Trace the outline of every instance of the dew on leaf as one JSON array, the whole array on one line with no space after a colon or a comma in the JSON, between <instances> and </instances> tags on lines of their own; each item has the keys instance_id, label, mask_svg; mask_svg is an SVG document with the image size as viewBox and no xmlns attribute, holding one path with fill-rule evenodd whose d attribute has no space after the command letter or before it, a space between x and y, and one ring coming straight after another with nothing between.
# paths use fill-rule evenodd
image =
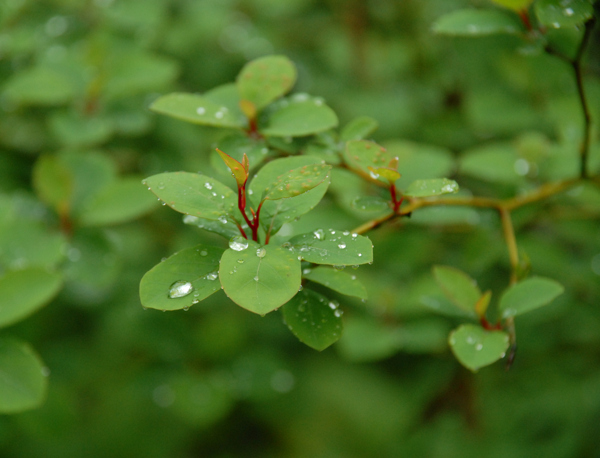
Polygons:
<instances>
[{"instance_id":1,"label":"dew on leaf","mask_svg":"<svg viewBox=\"0 0 600 458\"><path fill-rule=\"evenodd\" d=\"M313 232L313 233L315 237L319 240L324 240L325 236L324 231L321 229L319 229Z\"/></svg>"},{"instance_id":2,"label":"dew on leaf","mask_svg":"<svg viewBox=\"0 0 600 458\"><path fill-rule=\"evenodd\" d=\"M206 113L206 109L203 107L198 107L196 111L198 115L204 115Z\"/></svg>"},{"instance_id":3,"label":"dew on leaf","mask_svg":"<svg viewBox=\"0 0 600 458\"><path fill-rule=\"evenodd\" d=\"M210 281L213 281L217 279L218 277L218 272L214 271L206 275L206 279Z\"/></svg>"},{"instance_id":4,"label":"dew on leaf","mask_svg":"<svg viewBox=\"0 0 600 458\"><path fill-rule=\"evenodd\" d=\"M248 248L248 240L243 237L238 235L231 238L229 242L229 246L232 250L237 251L242 251Z\"/></svg>"},{"instance_id":5,"label":"dew on leaf","mask_svg":"<svg viewBox=\"0 0 600 458\"><path fill-rule=\"evenodd\" d=\"M193 287L191 282L180 280L175 282L171 284L168 294L168 298L177 298L184 297L188 295L193 291Z\"/></svg>"},{"instance_id":6,"label":"dew on leaf","mask_svg":"<svg viewBox=\"0 0 600 458\"><path fill-rule=\"evenodd\" d=\"M479 343L475 346L475 350L477 351L481 351L483 349L483 345L480 343Z\"/></svg>"},{"instance_id":7,"label":"dew on leaf","mask_svg":"<svg viewBox=\"0 0 600 458\"><path fill-rule=\"evenodd\" d=\"M257 276L256 276L252 279L257 282L259 281L259 277Z\"/></svg>"},{"instance_id":8,"label":"dew on leaf","mask_svg":"<svg viewBox=\"0 0 600 458\"><path fill-rule=\"evenodd\" d=\"M206 255L208 254L206 250L202 250L201 252L200 250L200 255L204 257L204 256L208 256Z\"/></svg>"},{"instance_id":9,"label":"dew on leaf","mask_svg":"<svg viewBox=\"0 0 600 458\"><path fill-rule=\"evenodd\" d=\"M333 269L337 271L342 271L345 267L344 265L335 265L334 264Z\"/></svg>"},{"instance_id":10,"label":"dew on leaf","mask_svg":"<svg viewBox=\"0 0 600 458\"><path fill-rule=\"evenodd\" d=\"M339 245L338 243L338 248L343 249L347 248L346 247L346 244L344 243L340 243Z\"/></svg>"},{"instance_id":11,"label":"dew on leaf","mask_svg":"<svg viewBox=\"0 0 600 458\"><path fill-rule=\"evenodd\" d=\"M343 312L342 310L338 309L337 308L334 312L334 316L338 317L338 318L342 316Z\"/></svg>"},{"instance_id":12,"label":"dew on leaf","mask_svg":"<svg viewBox=\"0 0 600 458\"><path fill-rule=\"evenodd\" d=\"M227 224L228 220L227 219L224 215L222 215L218 217L218 221L223 224Z\"/></svg>"},{"instance_id":13,"label":"dew on leaf","mask_svg":"<svg viewBox=\"0 0 600 458\"><path fill-rule=\"evenodd\" d=\"M257 249L256 254L256 256L260 258L264 258L266 255L266 249L261 247L262 248Z\"/></svg>"},{"instance_id":14,"label":"dew on leaf","mask_svg":"<svg viewBox=\"0 0 600 458\"><path fill-rule=\"evenodd\" d=\"M206 182L204 185L205 188L209 190L212 190L213 187L212 186L210 183Z\"/></svg>"}]
</instances>

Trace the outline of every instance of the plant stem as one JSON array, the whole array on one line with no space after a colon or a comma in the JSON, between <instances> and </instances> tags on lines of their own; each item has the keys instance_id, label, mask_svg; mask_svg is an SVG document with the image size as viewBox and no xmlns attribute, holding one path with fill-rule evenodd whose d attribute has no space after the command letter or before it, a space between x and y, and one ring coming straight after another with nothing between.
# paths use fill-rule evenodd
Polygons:
<instances>
[{"instance_id":1,"label":"plant stem","mask_svg":"<svg viewBox=\"0 0 600 458\"><path fill-rule=\"evenodd\" d=\"M505 208L500 208L499 212L501 220L504 237L507 245L511 267L510 285L511 285L516 283L518 278L517 274L518 270L519 260L518 251L514 229L511 218L510 211Z\"/></svg>"}]
</instances>

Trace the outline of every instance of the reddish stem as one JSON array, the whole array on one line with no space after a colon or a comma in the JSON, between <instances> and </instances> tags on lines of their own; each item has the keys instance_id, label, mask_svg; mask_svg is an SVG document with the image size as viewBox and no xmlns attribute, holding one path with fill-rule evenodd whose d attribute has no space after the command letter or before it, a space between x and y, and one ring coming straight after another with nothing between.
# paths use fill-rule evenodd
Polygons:
<instances>
[{"instance_id":1,"label":"reddish stem","mask_svg":"<svg viewBox=\"0 0 600 458\"><path fill-rule=\"evenodd\" d=\"M524 9L520 11L519 10L518 14L525 27L528 31L532 31L533 30L527 9Z\"/></svg>"},{"instance_id":2,"label":"reddish stem","mask_svg":"<svg viewBox=\"0 0 600 458\"><path fill-rule=\"evenodd\" d=\"M501 330L502 326L500 322L498 322L495 324L491 324L487 319L485 316L481 316L480 319L480 323L484 329L489 330Z\"/></svg>"},{"instance_id":3,"label":"reddish stem","mask_svg":"<svg viewBox=\"0 0 600 458\"><path fill-rule=\"evenodd\" d=\"M397 194L397 190L395 186L396 185L392 183L390 187L390 192L393 205L393 210L395 214L397 214L403 201L403 197L402 196L399 200Z\"/></svg>"}]
</instances>

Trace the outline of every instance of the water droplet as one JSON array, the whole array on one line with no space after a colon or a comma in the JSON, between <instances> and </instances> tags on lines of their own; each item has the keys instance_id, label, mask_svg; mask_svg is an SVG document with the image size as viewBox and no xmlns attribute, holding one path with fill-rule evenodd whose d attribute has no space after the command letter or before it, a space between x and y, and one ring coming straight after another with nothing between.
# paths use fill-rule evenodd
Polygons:
<instances>
[{"instance_id":1,"label":"water droplet","mask_svg":"<svg viewBox=\"0 0 600 458\"><path fill-rule=\"evenodd\" d=\"M224 117L224 113L221 111L217 111L215 114L215 118L220 119L222 119Z\"/></svg>"},{"instance_id":2,"label":"water droplet","mask_svg":"<svg viewBox=\"0 0 600 458\"><path fill-rule=\"evenodd\" d=\"M306 268L301 272L305 275L309 274L310 272L311 274L312 269L308 268Z\"/></svg>"},{"instance_id":3,"label":"water droplet","mask_svg":"<svg viewBox=\"0 0 600 458\"><path fill-rule=\"evenodd\" d=\"M337 308L337 304L335 302L331 301L328 304L329 307L333 310L335 310Z\"/></svg>"},{"instance_id":4,"label":"water droplet","mask_svg":"<svg viewBox=\"0 0 600 458\"><path fill-rule=\"evenodd\" d=\"M483 349L483 345L480 343L479 343L475 346L475 350L477 351L481 351Z\"/></svg>"},{"instance_id":5,"label":"water droplet","mask_svg":"<svg viewBox=\"0 0 600 458\"><path fill-rule=\"evenodd\" d=\"M325 236L324 231L321 229L319 229L313 232L313 233L315 237L319 240L324 240Z\"/></svg>"},{"instance_id":6,"label":"water droplet","mask_svg":"<svg viewBox=\"0 0 600 458\"><path fill-rule=\"evenodd\" d=\"M303 290L303 286L301 285L300 284L298 291L302 291Z\"/></svg>"},{"instance_id":7,"label":"water droplet","mask_svg":"<svg viewBox=\"0 0 600 458\"><path fill-rule=\"evenodd\" d=\"M235 251L242 251L248 248L248 240L243 237L238 235L239 236L235 236L230 239L229 244L230 248L234 250Z\"/></svg>"},{"instance_id":8,"label":"water droplet","mask_svg":"<svg viewBox=\"0 0 600 458\"><path fill-rule=\"evenodd\" d=\"M193 291L193 287L191 283L187 281L181 281L181 280L173 283L170 287L168 294L168 298L177 298L184 297L188 295Z\"/></svg>"},{"instance_id":9,"label":"water droplet","mask_svg":"<svg viewBox=\"0 0 600 458\"><path fill-rule=\"evenodd\" d=\"M227 224L228 222L227 218L223 215L218 217L218 221L222 223L223 224Z\"/></svg>"},{"instance_id":10,"label":"water droplet","mask_svg":"<svg viewBox=\"0 0 600 458\"><path fill-rule=\"evenodd\" d=\"M344 265L335 265L334 264L333 269L337 271L342 271L345 267Z\"/></svg>"},{"instance_id":11,"label":"water droplet","mask_svg":"<svg viewBox=\"0 0 600 458\"><path fill-rule=\"evenodd\" d=\"M347 248L346 247L346 244L344 243L340 243L339 245L338 243L338 248L343 249Z\"/></svg>"},{"instance_id":12,"label":"water droplet","mask_svg":"<svg viewBox=\"0 0 600 458\"><path fill-rule=\"evenodd\" d=\"M208 256L206 255L208 254L206 250L202 250L200 253L200 255L204 257L204 256Z\"/></svg>"},{"instance_id":13,"label":"water droplet","mask_svg":"<svg viewBox=\"0 0 600 458\"><path fill-rule=\"evenodd\" d=\"M244 263L244 259L239 259L236 261L240 264L243 264Z\"/></svg>"},{"instance_id":14,"label":"water droplet","mask_svg":"<svg viewBox=\"0 0 600 458\"><path fill-rule=\"evenodd\" d=\"M262 248L257 249L256 254L256 256L260 258L264 258L266 255L266 249L261 247Z\"/></svg>"},{"instance_id":15,"label":"water droplet","mask_svg":"<svg viewBox=\"0 0 600 458\"><path fill-rule=\"evenodd\" d=\"M256 276L252 279L257 282L259 281L259 277L257 276Z\"/></svg>"},{"instance_id":16,"label":"water droplet","mask_svg":"<svg viewBox=\"0 0 600 458\"><path fill-rule=\"evenodd\" d=\"M206 113L206 109L203 107L198 107L196 111L198 115L204 115Z\"/></svg>"},{"instance_id":17,"label":"water droplet","mask_svg":"<svg viewBox=\"0 0 600 458\"><path fill-rule=\"evenodd\" d=\"M378 179L379 178L379 174L376 173L372 171L369 172L370 177L374 179Z\"/></svg>"},{"instance_id":18,"label":"water droplet","mask_svg":"<svg viewBox=\"0 0 600 458\"><path fill-rule=\"evenodd\" d=\"M164 183L159 183L158 188L160 190L164 190L165 188Z\"/></svg>"},{"instance_id":19,"label":"water droplet","mask_svg":"<svg viewBox=\"0 0 600 458\"><path fill-rule=\"evenodd\" d=\"M352 233L352 238L355 239L359 236L358 235L357 233Z\"/></svg>"},{"instance_id":20,"label":"water droplet","mask_svg":"<svg viewBox=\"0 0 600 458\"><path fill-rule=\"evenodd\" d=\"M466 342L469 344L474 344L475 342L475 340L473 336L469 336L466 338Z\"/></svg>"},{"instance_id":21,"label":"water droplet","mask_svg":"<svg viewBox=\"0 0 600 458\"><path fill-rule=\"evenodd\" d=\"M342 316L343 312L342 310L338 309L337 308L334 312L334 316L338 317L338 318Z\"/></svg>"},{"instance_id":22,"label":"water droplet","mask_svg":"<svg viewBox=\"0 0 600 458\"><path fill-rule=\"evenodd\" d=\"M354 265L350 266L355 270L359 268L359 265ZM355 278L354 276L353 280Z\"/></svg>"},{"instance_id":23,"label":"water droplet","mask_svg":"<svg viewBox=\"0 0 600 458\"><path fill-rule=\"evenodd\" d=\"M215 271L208 274L207 274L205 278L210 281L213 281L217 279L218 277L218 273L219 272Z\"/></svg>"},{"instance_id":24,"label":"water droplet","mask_svg":"<svg viewBox=\"0 0 600 458\"><path fill-rule=\"evenodd\" d=\"M346 236L350 235L350 232L349 231L345 231L344 230L343 235Z\"/></svg>"},{"instance_id":25,"label":"water droplet","mask_svg":"<svg viewBox=\"0 0 600 458\"><path fill-rule=\"evenodd\" d=\"M183 308L183 311L188 311L189 310L189 306L187 306Z\"/></svg>"},{"instance_id":26,"label":"water droplet","mask_svg":"<svg viewBox=\"0 0 600 458\"><path fill-rule=\"evenodd\" d=\"M209 190L212 190L213 188L213 187L210 183L206 182L204 185L205 188Z\"/></svg>"},{"instance_id":27,"label":"water droplet","mask_svg":"<svg viewBox=\"0 0 600 458\"><path fill-rule=\"evenodd\" d=\"M574 12L575 11L571 8L566 8L563 12L565 16L573 16Z\"/></svg>"}]
</instances>

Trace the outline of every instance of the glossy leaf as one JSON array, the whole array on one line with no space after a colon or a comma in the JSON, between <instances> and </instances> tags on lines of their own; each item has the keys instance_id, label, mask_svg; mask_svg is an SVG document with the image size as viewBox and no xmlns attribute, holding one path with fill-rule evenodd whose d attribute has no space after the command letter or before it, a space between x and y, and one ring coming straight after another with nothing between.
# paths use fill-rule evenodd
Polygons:
<instances>
[{"instance_id":1,"label":"glossy leaf","mask_svg":"<svg viewBox=\"0 0 600 458\"><path fill-rule=\"evenodd\" d=\"M437 295L431 294L421 295L418 302L428 309L438 314L451 317L469 318L474 319L476 318L476 313L472 310L468 311L456 305L446 297L441 294Z\"/></svg>"},{"instance_id":2,"label":"glossy leaf","mask_svg":"<svg viewBox=\"0 0 600 458\"><path fill-rule=\"evenodd\" d=\"M510 144L500 143L494 143L474 148L464 152L460 159L460 169L462 173L491 182L511 184L512 183L517 183L523 179L518 175L519 165L519 157L514 146Z\"/></svg>"},{"instance_id":3,"label":"glossy leaf","mask_svg":"<svg viewBox=\"0 0 600 458\"><path fill-rule=\"evenodd\" d=\"M531 4L534 0L491 0L495 3L502 6L513 10L518 12L519 11L527 10L527 9Z\"/></svg>"},{"instance_id":4,"label":"glossy leaf","mask_svg":"<svg viewBox=\"0 0 600 458\"><path fill-rule=\"evenodd\" d=\"M458 185L456 181L444 178L439 179L417 180L410 184L403 193L405 196L414 197L428 197L432 196L458 192Z\"/></svg>"},{"instance_id":5,"label":"glossy leaf","mask_svg":"<svg viewBox=\"0 0 600 458\"><path fill-rule=\"evenodd\" d=\"M516 34L525 30L517 16L500 10L488 9L464 9L451 12L437 19L432 28L434 32L438 34L458 36L481 36L495 34Z\"/></svg>"},{"instance_id":6,"label":"glossy leaf","mask_svg":"<svg viewBox=\"0 0 600 458\"><path fill-rule=\"evenodd\" d=\"M294 335L301 341L310 347L320 351L328 347L339 339L342 333L342 322L341 317L342 313L337 303L329 301L326 297L312 290L304 289L291 299L282 309L285 322Z\"/></svg>"},{"instance_id":7,"label":"glossy leaf","mask_svg":"<svg viewBox=\"0 0 600 458\"><path fill-rule=\"evenodd\" d=\"M328 177L321 184L306 192L297 196L274 201L265 200L261 209L260 222L265 231L277 232L284 223L292 220L306 213L316 206L322 199L329 185ZM249 198L256 210L266 189L281 176L292 170L306 166L321 165L321 159L309 156L298 156L273 160L261 168L250 184L248 190Z\"/></svg>"},{"instance_id":8,"label":"glossy leaf","mask_svg":"<svg viewBox=\"0 0 600 458\"><path fill-rule=\"evenodd\" d=\"M36 66L16 73L5 83L3 93L11 102L26 105L60 105L68 102L77 94L77 88L64 72L59 71L53 68L42 66Z\"/></svg>"},{"instance_id":9,"label":"glossy leaf","mask_svg":"<svg viewBox=\"0 0 600 458\"><path fill-rule=\"evenodd\" d=\"M268 114L268 118L264 126L259 129L262 134L267 136L288 137L295 137L311 135L331 129L338 125L338 120L334 111L329 107L323 103L321 99L301 98L297 95L286 103L280 103Z\"/></svg>"},{"instance_id":10,"label":"glossy leaf","mask_svg":"<svg viewBox=\"0 0 600 458\"><path fill-rule=\"evenodd\" d=\"M331 166L326 164L309 164L289 171L281 175L263 191L263 199L274 200L295 197L308 191L319 185L329 178L329 174L331 170Z\"/></svg>"},{"instance_id":11,"label":"glossy leaf","mask_svg":"<svg viewBox=\"0 0 600 458\"><path fill-rule=\"evenodd\" d=\"M228 187L208 176L185 172L175 172L171 173L163 173L146 178L143 182L161 200L178 212L212 220L217 220L232 212L237 205L237 193Z\"/></svg>"},{"instance_id":12,"label":"glossy leaf","mask_svg":"<svg viewBox=\"0 0 600 458\"><path fill-rule=\"evenodd\" d=\"M225 106L221 105L212 101L208 98L200 95L183 93L173 93L161 97L154 101L150 107L152 111L185 121L197 124L219 127L225 127L240 128L244 127L244 120L238 116Z\"/></svg>"},{"instance_id":13,"label":"glossy leaf","mask_svg":"<svg viewBox=\"0 0 600 458\"><path fill-rule=\"evenodd\" d=\"M371 242L367 237L340 231L336 231L331 229L325 230L320 229L310 233L302 234L294 237L289 240L290 248L294 250L303 260L317 264L337 265L341 266L366 264L373 261L373 247Z\"/></svg>"},{"instance_id":14,"label":"glossy leaf","mask_svg":"<svg viewBox=\"0 0 600 458\"><path fill-rule=\"evenodd\" d=\"M270 103L284 95L292 88L296 80L296 69L294 65L287 57L275 55L273 56L267 56L256 59L248 63L243 67L236 80L237 86L241 99L251 102L255 107L258 112Z\"/></svg>"},{"instance_id":15,"label":"glossy leaf","mask_svg":"<svg viewBox=\"0 0 600 458\"><path fill-rule=\"evenodd\" d=\"M343 141L362 140L372 134L378 128L379 124L376 119L366 116L362 116L355 118L345 125L340 134L340 139Z\"/></svg>"},{"instance_id":16,"label":"glossy leaf","mask_svg":"<svg viewBox=\"0 0 600 458\"><path fill-rule=\"evenodd\" d=\"M562 285L554 280L542 277L531 277L516 284L505 291L500 300L499 307L503 318L513 317L533 310L548 304L558 296L563 293L564 289Z\"/></svg>"},{"instance_id":17,"label":"glossy leaf","mask_svg":"<svg viewBox=\"0 0 600 458\"><path fill-rule=\"evenodd\" d=\"M465 273L456 268L445 266L436 266L432 269L436 281L443 291L446 297L456 306L467 312L473 312L476 304L482 294L475 281Z\"/></svg>"},{"instance_id":18,"label":"glossy leaf","mask_svg":"<svg viewBox=\"0 0 600 458\"><path fill-rule=\"evenodd\" d=\"M369 317L365 317L350 315L344 322L344 335L340 340L336 348L345 359L356 362L376 361L388 358L399 351L402 345L401 331L398 325L390 325Z\"/></svg>"},{"instance_id":19,"label":"glossy leaf","mask_svg":"<svg viewBox=\"0 0 600 458\"><path fill-rule=\"evenodd\" d=\"M362 283L357 279L356 275L326 267L317 267L312 269L306 269L309 271L303 273L303 277L311 281L318 283L331 289L337 292L345 295L357 297L363 299L367 299L368 295L366 289Z\"/></svg>"},{"instance_id":20,"label":"glossy leaf","mask_svg":"<svg viewBox=\"0 0 600 458\"><path fill-rule=\"evenodd\" d=\"M386 210L390 210L390 206L388 201L380 197L374 196L366 196L355 199L352 203L352 207L358 210L368 212L381 212Z\"/></svg>"},{"instance_id":21,"label":"glossy leaf","mask_svg":"<svg viewBox=\"0 0 600 458\"><path fill-rule=\"evenodd\" d=\"M16 339L1 337L0 342L0 413L6 414L20 412L38 407L45 399L48 383L45 374L46 369L42 361L29 344Z\"/></svg>"},{"instance_id":22,"label":"glossy leaf","mask_svg":"<svg viewBox=\"0 0 600 458\"><path fill-rule=\"evenodd\" d=\"M28 316L46 304L58 293L62 285L62 276L57 273L51 272L45 269L34 267L24 269L5 272L0 278L0 296L2 299L2 305L0 308L0 327L4 327L19 321Z\"/></svg>"},{"instance_id":23,"label":"glossy leaf","mask_svg":"<svg viewBox=\"0 0 600 458\"><path fill-rule=\"evenodd\" d=\"M537 0L534 5L534 9L537 17L541 24L551 27L556 28L575 26L582 24L594 16L594 8L593 3L589 0Z\"/></svg>"},{"instance_id":24,"label":"glossy leaf","mask_svg":"<svg viewBox=\"0 0 600 458\"><path fill-rule=\"evenodd\" d=\"M154 267L144 275L140 283L140 298L143 307L161 310L176 310L185 309L199 302L217 291L221 288L218 277L219 260L224 250L218 247L198 245L180 251L174 254Z\"/></svg>"},{"instance_id":25,"label":"glossy leaf","mask_svg":"<svg viewBox=\"0 0 600 458\"><path fill-rule=\"evenodd\" d=\"M236 224L233 220L225 218L221 218L221 220L210 220L190 215L184 215L183 220L184 224L186 224L197 227L204 230L222 235L229 240L234 236L240 235L240 232ZM249 229L245 221L242 225L244 230Z\"/></svg>"},{"instance_id":26,"label":"glossy leaf","mask_svg":"<svg viewBox=\"0 0 600 458\"><path fill-rule=\"evenodd\" d=\"M480 368L491 364L504 357L509 345L509 337L507 333L503 331L487 331L477 325L470 324L466 324L459 327L450 334L449 339L449 343L453 353L460 363L472 371L477 372Z\"/></svg>"},{"instance_id":27,"label":"glossy leaf","mask_svg":"<svg viewBox=\"0 0 600 458\"><path fill-rule=\"evenodd\" d=\"M60 232L48 229L45 225L23 219L15 219L0 225L0 264L9 269L17 270L26 267L42 267L51 269L64 259L67 244L66 237Z\"/></svg>"},{"instance_id":28,"label":"glossy leaf","mask_svg":"<svg viewBox=\"0 0 600 458\"><path fill-rule=\"evenodd\" d=\"M301 282L300 262L295 254L278 246L270 245L262 247L254 242L248 241L248 247L238 251L231 248L224 252L220 262L219 273L220 280L224 290L228 297L240 306L252 312L264 315L279 307L288 301L298 292Z\"/></svg>"},{"instance_id":29,"label":"glossy leaf","mask_svg":"<svg viewBox=\"0 0 600 458\"><path fill-rule=\"evenodd\" d=\"M117 224L129 221L139 217L151 210L157 207L157 201L140 182L138 178L128 178L120 180L114 182L104 188L91 200L89 204L79 216L80 223L84 225L91 226Z\"/></svg>"},{"instance_id":30,"label":"glossy leaf","mask_svg":"<svg viewBox=\"0 0 600 458\"><path fill-rule=\"evenodd\" d=\"M369 169L369 167L378 168L387 166L392 158L385 148L373 142L364 140L347 142L343 155L346 162L351 168L357 169L367 174L371 175L372 173Z\"/></svg>"}]
</instances>

